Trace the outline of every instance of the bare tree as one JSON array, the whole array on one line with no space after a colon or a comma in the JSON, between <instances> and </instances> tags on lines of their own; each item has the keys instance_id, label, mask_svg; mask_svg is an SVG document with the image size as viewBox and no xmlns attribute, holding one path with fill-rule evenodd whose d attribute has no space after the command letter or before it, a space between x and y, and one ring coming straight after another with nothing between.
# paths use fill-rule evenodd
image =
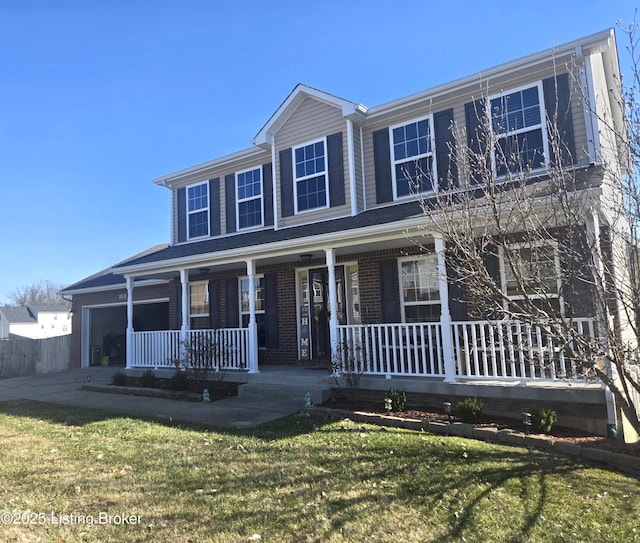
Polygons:
<instances>
[{"instance_id":1,"label":"bare tree","mask_svg":"<svg viewBox=\"0 0 640 543\"><path fill-rule=\"evenodd\" d=\"M567 122L558 103L547 110L548 156L544 156L524 138L512 135L501 123L507 122L500 100L484 97L476 102L477 130L470 135L452 126L455 142L451 150L461 182L450 176L446 190L420 198L429 231L437 230L446 240L449 278L464 295L459 297L471 319L524 322L537 327L561 352L561 356L575 362L576 373L569 377L596 376L606 385L635 431L640 435L640 395L637 340L640 334L640 71L639 39L635 23L622 30L628 41L634 70L630 80L616 89L624 119L622 127L603 115L584 96L580 96L615 140L616 154L600 157L593 166L577 168L573 149L566 145ZM569 76L573 92L581 92L579 76ZM555 364L554 358L535 360L543 374L545 364ZM595 325L585 327L581 321L591 316ZM522 338L510 337L511 347ZM548 166L544 174L540 174L542 164ZM569 73L577 73L570 65Z\"/></svg>"},{"instance_id":2,"label":"bare tree","mask_svg":"<svg viewBox=\"0 0 640 543\"><path fill-rule=\"evenodd\" d=\"M17 288L8 293L7 297L14 306L56 307L69 307L70 303L59 294L64 285L54 283L48 280L45 281L42 280Z\"/></svg>"}]
</instances>

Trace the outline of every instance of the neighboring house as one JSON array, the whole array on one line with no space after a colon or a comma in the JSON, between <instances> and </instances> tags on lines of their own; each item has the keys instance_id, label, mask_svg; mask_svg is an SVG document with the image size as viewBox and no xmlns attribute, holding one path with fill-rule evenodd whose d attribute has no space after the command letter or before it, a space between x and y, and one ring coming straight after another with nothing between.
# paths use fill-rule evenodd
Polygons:
<instances>
[{"instance_id":1,"label":"neighboring house","mask_svg":"<svg viewBox=\"0 0 640 543\"><path fill-rule=\"evenodd\" d=\"M551 155L545 117L557 112L565 145L572 150L572 161L591 185L603 182L602 157L617 151L605 147L616 139L606 137L607 128L585 105L585 95L619 124L622 114L616 89L620 78L614 32L606 31L372 108L302 85L297 85L254 138L252 147L154 180L170 192L172 243L132 258L63 291L73 297L74 322L72 360L83 367L92 364L110 333L126 351L119 360L128 367L171 367L183 340L212 329L234 348L231 365L255 374L265 364L327 364L340 348L366 345L368 353L364 372L369 375L437 378L448 383L473 370L468 363L478 344L491 358L499 347L480 341L481 328L472 323L466 305L447 280L446 240L428 225L406 175L412 177L424 194L473 186L473 173L456 168L454 126L467 136L470 147L479 121L477 100L483 96L522 104L508 113L523 117L512 137L528 140L530 165L543 180ZM500 369L486 364L481 376L527 380L570 378L571 366L558 367L555 374L541 374L513 360ZM586 303L581 325L592 326L594 316ZM416 177L416 165L432 174L433 182ZM585 208L585 221L604 224L607 217L594 217ZM425 241L421 248L412 239L417 237Z\"/></svg>"},{"instance_id":2,"label":"neighboring house","mask_svg":"<svg viewBox=\"0 0 640 543\"><path fill-rule=\"evenodd\" d=\"M64 307L54 307L40 308L32 306L18 307L6 307L0 307L0 339L8 339L12 336L39 339L71 334L72 330L72 317L69 309Z\"/></svg>"}]
</instances>

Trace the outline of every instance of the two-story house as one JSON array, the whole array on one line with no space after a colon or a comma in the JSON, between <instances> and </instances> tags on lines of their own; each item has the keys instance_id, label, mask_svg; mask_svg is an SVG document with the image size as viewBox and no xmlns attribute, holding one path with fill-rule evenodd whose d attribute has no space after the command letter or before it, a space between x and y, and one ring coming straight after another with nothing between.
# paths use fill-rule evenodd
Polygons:
<instances>
[{"instance_id":1,"label":"two-story house","mask_svg":"<svg viewBox=\"0 0 640 543\"><path fill-rule=\"evenodd\" d=\"M542 177L553 161L547 119L557 118L564 146L571 151L569 168L583 169L590 184L602 183L602 157L618 155L608 128L590 105L595 104L620 126L619 69L614 32L609 30L384 104L368 107L301 84L295 88L256 135L250 148L154 180L171 196L171 244L132 258L63 291L73 296L74 322L73 359L76 365L89 366L91 347L100 346L106 334L116 334L126 348L122 361L128 367L171 367L182 342L205 330L214 330L226 345L233 346L229 366L255 373L267 364L325 366L341 349L366 350L362 371L369 375L439 378L447 383L473 371L488 378L545 379L571 376L571 367L560 367L554 375L540 374L501 351L502 363L486 364L486 353L501 347L481 342L481 328L473 328L466 305L448 278L446 240L426 219L415 192L427 195L474 187L474 171L458 167L459 145L476 146L477 127L485 121L496 124L496 114L478 104L510 104L499 114L509 119L503 141L519 142L526 165ZM596 217L585 207L585 221L606 226L606 217ZM585 308L583 326L593 326L594 314ZM477 345L484 350L484 369L478 370Z\"/></svg>"}]
</instances>

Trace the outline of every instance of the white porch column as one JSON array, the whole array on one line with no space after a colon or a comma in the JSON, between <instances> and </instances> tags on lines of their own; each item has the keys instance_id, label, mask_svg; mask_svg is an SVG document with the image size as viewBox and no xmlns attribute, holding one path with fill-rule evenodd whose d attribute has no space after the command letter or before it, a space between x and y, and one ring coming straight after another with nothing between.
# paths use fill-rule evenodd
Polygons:
<instances>
[{"instance_id":1,"label":"white porch column","mask_svg":"<svg viewBox=\"0 0 640 543\"><path fill-rule=\"evenodd\" d=\"M596 275L595 280L596 310L597 330L600 341L602 341L605 350L609 350L609 321L610 315L606 304L607 294L605 290L606 281L601 249L600 236L600 226L598 210L588 210L586 219L587 237L591 249L593 265ZM618 378L616 365L607 365L607 369L614 380Z\"/></svg>"},{"instance_id":2,"label":"white porch column","mask_svg":"<svg viewBox=\"0 0 640 543\"><path fill-rule=\"evenodd\" d=\"M258 364L258 339L256 315L255 316L256 306L255 301L256 295L255 282L256 268L254 260L246 260L249 285L249 312L248 335L249 348L248 373L259 373Z\"/></svg>"},{"instance_id":3,"label":"white porch column","mask_svg":"<svg viewBox=\"0 0 640 543\"><path fill-rule=\"evenodd\" d=\"M439 287L441 310L441 315L440 320L442 333L443 355L445 376L444 383L455 383L455 371L451 316L449 306L449 298L445 252L445 243L442 234L434 234L434 241L437 258Z\"/></svg>"},{"instance_id":4,"label":"white porch column","mask_svg":"<svg viewBox=\"0 0 640 543\"><path fill-rule=\"evenodd\" d=\"M181 340L182 342L186 341L188 331L190 327L189 322L189 297L188 270L184 269L180 269L181 291L181 320L182 318L181 327Z\"/></svg>"},{"instance_id":5,"label":"white porch column","mask_svg":"<svg viewBox=\"0 0 640 543\"><path fill-rule=\"evenodd\" d=\"M335 249L325 249L326 258L326 262L328 270L329 296L329 300L331 311L329 323L329 327L332 359L337 358L338 336L338 305L337 290L335 268Z\"/></svg>"},{"instance_id":6,"label":"white porch column","mask_svg":"<svg viewBox=\"0 0 640 543\"><path fill-rule=\"evenodd\" d=\"M133 279L127 275L126 279L127 301L127 318L126 341L126 369L131 368L133 363L133 331L134 333L133 324Z\"/></svg>"}]
</instances>

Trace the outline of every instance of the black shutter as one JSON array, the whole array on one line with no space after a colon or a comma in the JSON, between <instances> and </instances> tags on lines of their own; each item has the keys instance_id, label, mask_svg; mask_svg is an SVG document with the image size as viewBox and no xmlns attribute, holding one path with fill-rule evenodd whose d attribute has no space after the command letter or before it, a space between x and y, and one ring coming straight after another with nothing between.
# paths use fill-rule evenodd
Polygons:
<instances>
[{"instance_id":1,"label":"black shutter","mask_svg":"<svg viewBox=\"0 0 640 543\"><path fill-rule=\"evenodd\" d=\"M273 194L272 163L262 165L263 195L264 221L264 226L271 226L274 224L273 209Z\"/></svg>"},{"instance_id":2,"label":"black shutter","mask_svg":"<svg viewBox=\"0 0 640 543\"><path fill-rule=\"evenodd\" d=\"M438 181L439 190L445 190L457 186L457 166L454 155L455 151L455 140L452 128L453 120L453 108L434 114L434 124L435 146Z\"/></svg>"},{"instance_id":3,"label":"black shutter","mask_svg":"<svg viewBox=\"0 0 640 543\"><path fill-rule=\"evenodd\" d=\"M214 178L209 181L209 198L210 220L210 236L217 236L221 234L220 219L220 178Z\"/></svg>"},{"instance_id":4,"label":"black shutter","mask_svg":"<svg viewBox=\"0 0 640 543\"><path fill-rule=\"evenodd\" d=\"M464 321L468 320L468 312L464 287L459 275L458 271L461 265L459 262L461 257L450 251L446 251L446 263L450 313L452 321Z\"/></svg>"},{"instance_id":5,"label":"black shutter","mask_svg":"<svg viewBox=\"0 0 640 543\"><path fill-rule=\"evenodd\" d=\"M389 130L386 128L373 133L374 167L375 171L376 203L385 203L393 200L392 174L389 135Z\"/></svg>"},{"instance_id":6,"label":"black shutter","mask_svg":"<svg viewBox=\"0 0 640 543\"><path fill-rule=\"evenodd\" d=\"M482 182L487 168L491 168L492 164L486 142L486 136L485 131L487 119L485 118L486 114L486 104L485 100L480 100L465 104L465 117L467 132L467 141L470 154L468 162L470 169L470 176L471 182L476 183Z\"/></svg>"},{"instance_id":7,"label":"black shutter","mask_svg":"<svg viewBox=\"0 0 640 543\"><path fill-rule=\"evenodd\" d=\"M543 88L547 119L549 123L556 123L558 134L561 144L561 161L563 165L576 164L576 151L573 124L570 101L570 94L569 75L565 73L557 76L543 80ZM558 157L556 157L550 141L551 164L556 166Z\"/></svg>"},{"instance_id":8,"label":"black shutter","mask_svg":"<svg viewBox=\"0 0 640 543\"><path fill-rule=\"evenodd\" d=\"M213 329L218 329L221 327L220 310L220 280L210 280L208 285L209 293L209 307L210 327Z\"/></svg>"},{"instance_id":9,"label":"black shutter","mask_svg":"<svg viewBox=\"0 0 640 543\"><path fill-rule=\"evenodd\" d=\"M398 267L397 260L393 259L379 262L380 285L381 293L381 306L383 323L396 323L401 321L398 276Z\"/></svg>"},{"instance_id":10,"label":"black shutter","mask_svg":"<svg viewBox=\"0 0 640 543\"><path fill-rule=\"evenodd\" d=\"M292 152L292 148L287 148L289 149L282 150L279 155L280 161L280 173L281 195L281 213L283 217L291 216L294 215L293 188L293 175Z\"/></svg>"},{"instance_id":11,"label":"black shutter","mask_svg":"<svg viewBox=\"0 0 640 543\"><path fill-rule=\"evenodd\" d=\"M343 154L343 144L342 131L327 137L328 173L328 179L330 199L330 207L345 205L344 167Z\"/></svg>"},{"instance_id":12,"label":"black shutter","mask_svg":"<svg viewBox=\"0 0 640 543\"><path fill-rule=\"evenodd\" d=\"M238 279L234 277L231 278L227 278L226 283L226 326L229 328L236 328L240 326L239 319L238 281Z\"/></svg>"},{"instance_id":13,"label":"black shutter","mask_svg":"<svg viewBox=\"0 0 640 543\"><path fill-rule=\"evenodd\" d=\"M225 176L225 199L226 221L226 232L231 233L236 232L236 191L235 174L229 174Z\"/></svg>"},{"instance_id":14,"label":"black shutter","mask_svg":"<svg viewBox=\"0 0 640 543\"><path fill-rule=\"evenodd\" d=\"M178 242L182 242L186 241L187 237L187 223L186 194L186 188L182 187L177 190L177 218L178 216L177 234Z\"/></svg>"},{"instance_id":15,"label":"black shutter","mask_svg":"<svg viewBox=\"0 0 640 543\"><path fill-rule=\"evenodd\" d=\"M265 345L268 348L278 348L278 321L277 298L277 277L275 273L269 273L264 275L265 301L265 332L266 336Z\"/></svg>"}]
</instances>

